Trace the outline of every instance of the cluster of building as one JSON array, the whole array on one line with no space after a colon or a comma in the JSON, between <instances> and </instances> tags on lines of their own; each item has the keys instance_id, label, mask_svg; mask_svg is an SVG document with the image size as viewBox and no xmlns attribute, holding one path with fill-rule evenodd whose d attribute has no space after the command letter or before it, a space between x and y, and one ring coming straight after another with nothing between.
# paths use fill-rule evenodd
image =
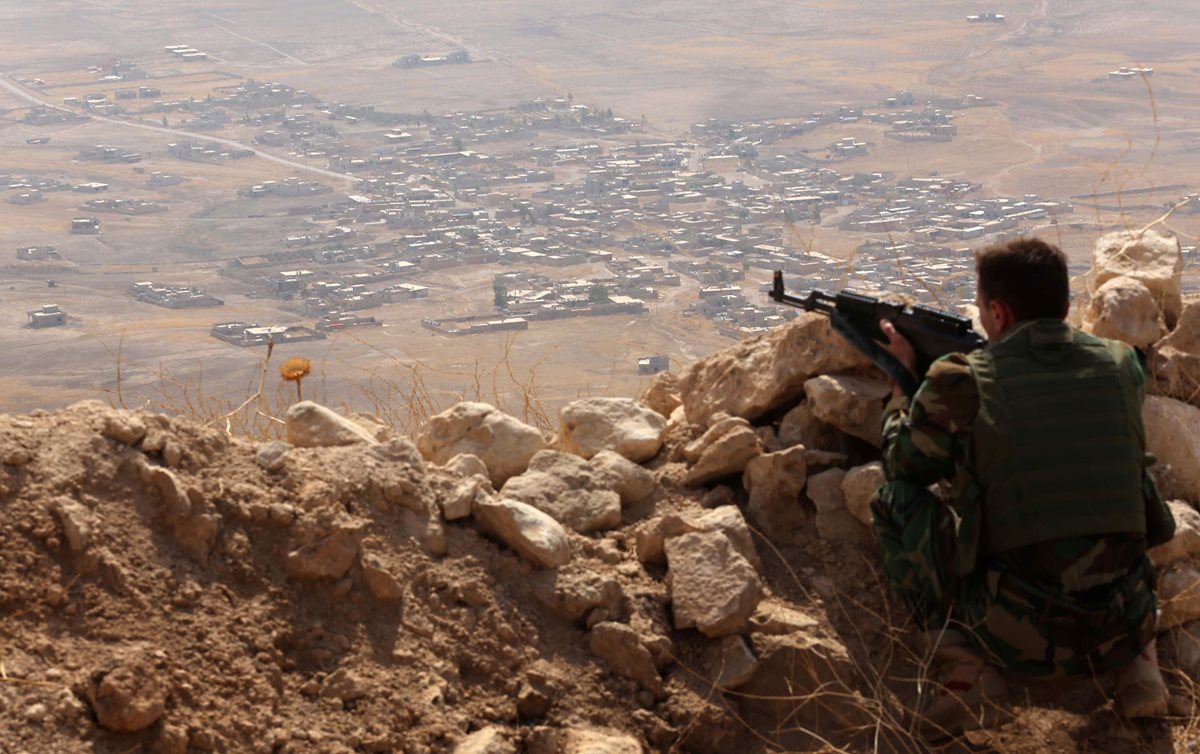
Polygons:
<instances>
[{"instance_id":1,"label":"cluster of building","mask_svg":"<svg viewBox=\"0 0 1200 754\"><path fill-rule=\"evenodd\" d=\"M145 281L132 284L128 289L128 293L139 301L173 309L224 306L224 301L213 296L198 288L186 286L174 286Z\"/></svg>"},{"instance_id":2,"label":"cluster of building","mask_svg":"<svg viewBox=\"0 0 1200 754\"><path fill-rule=\"evenodd\" d=\"M86 201L80 208L88 211L117 213L131 216L157 213L167 211L167 206L161 203L143 199L109 199L105 198Z\"/></svg>"}]
</instances>

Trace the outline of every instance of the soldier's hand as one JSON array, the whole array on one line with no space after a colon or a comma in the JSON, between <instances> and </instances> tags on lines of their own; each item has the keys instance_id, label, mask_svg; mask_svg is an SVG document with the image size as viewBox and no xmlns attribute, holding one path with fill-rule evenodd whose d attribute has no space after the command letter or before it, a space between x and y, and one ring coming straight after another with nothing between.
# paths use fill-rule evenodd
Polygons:
<instances>
[{"instance_id":1,"label":"soldier's hand","mask_svg":"<svg viewBox=\"0 0 1200 754\"><path fill-rule=\"evenodd\" d=\"M884 345L886 350L891 354L916 377L918 378L916 353L910 342L899 332L889 320L883 319L879 324L882 331L889 341ZM894 391L899 390L898 386L893 383Z\"/></svg>"}]
</instances>

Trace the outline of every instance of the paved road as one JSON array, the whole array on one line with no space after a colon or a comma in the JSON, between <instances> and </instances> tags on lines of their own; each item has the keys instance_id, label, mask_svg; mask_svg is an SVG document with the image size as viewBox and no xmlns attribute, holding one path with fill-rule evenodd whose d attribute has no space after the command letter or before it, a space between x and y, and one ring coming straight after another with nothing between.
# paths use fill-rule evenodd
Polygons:
<instances>
[{"instance_id":1,"label":"paved road","mask_svg":"<svg viewBox=\"0 0 1200 754\"><path fill-rule=\"evenodd\" d=\"M355 184L359 181L357 177L283 158L255 148L234 140L204 135L188 131L172 129L129 120L96 115L91 115L92 119L121 126L156 132L176 138L191 141L204 141L231 147L250 150L258 157L275 163L287 166L297 171L314 174ZM17 84L6 74L0 73L0 87L29 102L56 110L62 110L63 108L30 93L23 87Z\"/></svg>"}]
</instances>

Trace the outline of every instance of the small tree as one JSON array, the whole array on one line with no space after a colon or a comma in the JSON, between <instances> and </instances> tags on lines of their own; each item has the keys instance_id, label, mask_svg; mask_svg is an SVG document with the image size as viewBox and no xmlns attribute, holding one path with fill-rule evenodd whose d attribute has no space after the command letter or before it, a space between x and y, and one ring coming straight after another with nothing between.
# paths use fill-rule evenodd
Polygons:
<instances>
[{"instance_id":1,"label":"small tree","mask_svg":"<svg viewBox=\"0 0 1200 754\"><path fill-rule=\"evenodd\" d=\"M494 306L498 309L507 309L508 297L506 285L502 282L498 281L493 284L494 300Z\"/></svg>"},{"instance_id":2,"label":"small tree","mask_svg":"<svg viewBox=\"0 0 1200 754\"><path fill-rule=\"evenodd\" d=\"M609 301L608 293L606 287L600 284L593 284L588 291L588 301L595 304L605 303Z\"/></svg>"}]
</instances>

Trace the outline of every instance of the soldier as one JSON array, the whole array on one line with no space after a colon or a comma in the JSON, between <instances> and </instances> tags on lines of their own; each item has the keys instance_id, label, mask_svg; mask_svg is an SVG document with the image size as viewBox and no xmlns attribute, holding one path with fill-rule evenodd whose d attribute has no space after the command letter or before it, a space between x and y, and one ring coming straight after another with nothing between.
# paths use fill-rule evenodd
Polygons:
<instances>
[{"instance_id":1,"label":"soldier","mask_svg":"<svg viewBox=\"0 0 1200 754\"><path fill-rule=\"evenodd\" d=\"M1157 666L1155 576L1146 548L1171 538L1175 523L1149 476L1141 414L1145 377L1133 348L1076 331L1064 321L1070 304L1066 258L1057 247L1028 237L980 250L976 255L977 305L990 346L970 354L950 354L934 363L911 401L896 387L883 415L883 458L887 481L872 506L874 528L890 582L947 664L947 680L920 713L922 730L931 737L955 734L981 719L978 711L1007 692L1001 669L1037 678L1114 671L1118 709L1128 718L1166 714L1167 690ZM916 373L912 346L885 320L888 350ZM928 491L929 484L949 482L949 503Z\"/></svg>"}]
</instances>

